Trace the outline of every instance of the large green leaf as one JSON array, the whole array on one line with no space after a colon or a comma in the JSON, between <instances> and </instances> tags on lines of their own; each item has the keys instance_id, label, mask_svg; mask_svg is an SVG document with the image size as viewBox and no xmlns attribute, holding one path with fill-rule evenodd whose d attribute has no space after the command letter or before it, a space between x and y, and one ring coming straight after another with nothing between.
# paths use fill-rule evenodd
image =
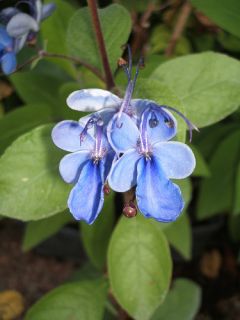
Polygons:
<instances>
[{"instance_id":1,"label":"large green leaf","mask_svg":"<svg viewBox=\"0 0 240 320\"><path fill-rule=\"evenodd\" d=\"M167 226L163 228L163 231L166 237L169 242L184 258L189 260L191 258L192 252L192 238L190 222L188 216L186 212L185 212L181 214L181 215L177 220L166 225Z\"/></svg>"},{"instance_id":2,"label":"large green leaf","mask_svg":"<svg viewBox=\"0 0 240 320\"><path fill-rule=\"evenodd\" d=\"M209 166L210 168L211 174L210 178L207 178L203 180L200 186L200 190L197 207L197 215L199 219L204 219L216 214L224 212L228 210L232 210L233 202L233 197L235 184L234 184L236 173L237 165L239 161L240 145L240 130L238 130L228 136L222 142L218 147L210 160Z\"/></svg>"},{"instance_id":3,"label":"large green leaf","mask_svg":"<svg viewBox=\"0 0 240 320\"><path fill-rule=\"evenodd\" d=\"M45 296L34 305L27 313L25 320L44 320L48 319L55 320L93 320L102 320L103 318L104 309L107 293L107 280L99 279L97 280L89 280L74 282L60 286Z\"/></svg>"},{"instance_id":4,"label":"large green leaf","mask_svg":"<svg viewBox=\"0 0 240 320\"><path fill-rule=\"evenodd\" d=\"M173 288L169 292L164 302L156 311L151 319L152 320L191 320L195 319L195 317L199 309L201 301L201 289L198 285L191 281L187 279L180 278L176 280L173 284Z\"/></svg>"},{"instance_id":5,"label":"large green leaf","mask_svg":"<svg viewBox=\"0 0 240 320\"><path fill-rule=\"evenodd\" d=\"M17 137L26 132L42 124L47 123L52 121L52 111L50 107L46 105L38 105L34 104L36 105L27 106L16 109L13 111L8 113L0 119L0 152L4 151L6 147L10 145Z\"/></svg>"},{"instance_id":6,"label":"large green leaf","mask_svg":"<svg viewBox=\"0 0 240 320\"><path fill-rule=\"evenodd\" d=\"M70 18L74 14L75 10L68 1L58 0L54 0L57 8L51 17L50 17L44 21L41 27L41 32L43 40L47 40L47 50L51 53L63 54L67 54L66 37L67 30ZM72 62L67 61L63 59L55 59L54 63L56 63L62 67L68 72L72 75L75 75L75 71ZM47 0L46 2L54 2L51 0Z\"/></svg>"},{"instance_id":7,"label":"large green leaf","mask_svg":"<svg viewBox=\"0 0 240 320\"><path fill-rule=\"evenodd\" d=\"M96 38L93 30L92 23L88 8L82 8L77 11L70 21L67 36L67 41L69 53L79 58L97 68L102 69L101 59L96 41ZM120 56L121 58L122 51L121 47L127 42L131 29L131 19L127 10L123 7L117 4L113 4L103 9L99 9L99 14L107 51L111 68L114 72L117 66L117 61Z\"/></svg>"},{"instance_id":8,"label":"large green leaf","mask_svg":"<svg viewBox=\"0 0 240 320\"><path fill-rule=\"evenodd\" d=\"M19 137L5 152L0 160L0 215L6 216L26 221L29 220L37 220L54 215L66 208L67 198L69 191L69 186L62 181L58 172L58 166L63 153L54 146L51 137L52 125L43 125Z\"/></svg>"},{"instance_id":9,"label":"large green leaf","mask_svg":"<svg viewBox=\"0 0 240 320\"><path fill-rule=\"evenodd\" d=\"M165 84L155 79L147 79L142 78L138 79L134 95L138 98L153 100L160 105L164 105L172 107L185 114L185 109L183 104L169 87ZM184 121L178 116L174 114L178 120L178 130L177 137L179 141L185 141L186 135L186 125Z\"/></svg>"},{"instance_id":10,"label":"large green leaf","mask_svg":"<svg viewBox=\"0 0 240 320\"><path fill-rule=\"evenodd\" d=\"M32 221L27 224L24 235L23 242L22 246L24 251L30 250L31 249L45 240L56 233L58 231L66 224L72 220L72 219L68 211L64 211L51 217L44 219L36 221Z\"/></svg>"},{"instance_id":11,"label":"large green leaf","mask_svg":"<svg viewBox=\"0 0 240 320\"><path fill-rule=\"evenodd\" d=\"M239 61L219 53L207 52L208 53L194 54L174 59L159 66L152 75L152 78L160 81L171 89L184 107L187 116L193 123L199 127L203 127L219 121L235 111L240 106L240 65Z\"/></svg>"},{"instance_id":12,"label":"large green leaf","mask_svg":"<svg viewBox=\"0 0 240 320\"><path fill-rule=\"evenodd\" d=\"M168 244L162 232L155 225L152 221L145 219L140 213L137 217L130 219L122 217L114 231L109 247L108 256L108 268L110 281L112 290L115 297L120 304L134 319L141 320L149 319L149 318L157 307L164 299L168 290L171 276L172 264Z\"/></svg>"},{"instance_id":13,"label":"large green leaf","mask_svg":"<svg viewBox=\"0 0 240 320\"><path fill-rule=\"evenodd\" d=\"M111 234L113 228L115 207L114 206L114 192L111 192L111 194L105 197L104 206L102 211L97 219L93 225L88 225L81 221L81 233L84 247L90 259L94 266L101 269L106 265L106 259L108 244Z\"/></svg>"},{"instance_id":14,"label":"large green leaf","mask_svg":"<svg viewBox=\"0 0 240 320\"><path fill-rule=\"evenodd\" d=\"M65 81L59 78L48 75L32 72L22 72L20 73L16 73L10 77L12 83L13 83L14 87L21 98L25 102L29 105L39 103L44 103L48 105L52 105L58 107L59 107L59 103L58 92L61 85Z\"/></svg>"},{"instance_id":15,"label":"large green leaf","mask_svg":"<svg viewBox=\"0 0 240 320\"><path fill-rule=\"evenodd\" d=\"M196 160L196 166L193 173L194 176L206 177L210 176L210 171L208 166L200 151L199 151L197 147L191 144L189 145L193 152L195 156Z\"/></svg>"},{"instance_id":16,"label":"large green leaf","mask_svg":"<svg viewBox=\"0 0 240 320\"><path fill-rule=\"evenodd\" d=\"M240 4L239 0L191 0L192 4L199 10L201 11L207 16L211 19L217 24L224 29L237 36L240 37Z\"/></svg>"}]
</instances>

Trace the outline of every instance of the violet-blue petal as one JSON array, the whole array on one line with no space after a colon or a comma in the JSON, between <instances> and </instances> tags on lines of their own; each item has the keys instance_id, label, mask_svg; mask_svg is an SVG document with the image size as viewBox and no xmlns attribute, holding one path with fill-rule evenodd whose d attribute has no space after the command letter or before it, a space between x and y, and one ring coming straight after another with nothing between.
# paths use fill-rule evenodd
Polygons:
<instances>
[{"instance_id":1,"label":"violet-blue petal","mask_svg":"<svg viewBox=\"0 0 240 320\"><path fill-rule=\"evenodd\" d=\"M59 167L60 173L65 182L70 183L77 183L79 176L84 165L91 157L91 153L90 152L85 150L80 150L82 151L75 152L67 155L63 157L60 163Z\"/></svg>"},{"instance_id":2,"label":"violet-blue petal","mask_svg":"<svg viewBox=\"0 0 240 320\"><path fill-rule=\"evenodd\" d=\"M9 21L6 27L8 34L12 37L17 38L22 36L26 34L30 31L35 31L36 33L39 29L38 22L29 15L25 13L19 13L15 15L9 20Z\"/></svg>"},{"instance_id":3,"label":"violet-blue petal","mask_svg":"<svg viewBox=\"0 0 240 320\"><path fill-rule=\"evenodd\" d=\"M169 141L171 142L160 142L154 145L154 149L153 150L154 156L158 158L161 164L161 167L166 176L166 177L174 179L182 179L188 177L193 171L196 165L196 161L194 155L192 151L186 144L179 142Z\"/></svg>"},{"instance_id":4,"label":"violet-blue petal","mask_svg":"<svg viewBox=\"0 0 240 320\"><path fill-rule=\"evenodd\" d=\"M131 117L124 113L122 113L119 119L119 114L116 114L110 122L107 129L107 134L109 142L115 151L119 153L123 153L129 149L136 148L139 137L139 131L136 125L132 119Z\"/></svg>"},{"instance_id":5,"label":"violet-blue petal","mask_svg":"<svg viewBox=\"0 0 240 320\"><path fill-rule=\"evenodd\" d=\"M153 218L161 222L170 222L175 220L179 215L183 209L184 203L181 193L180 189L177 185L173 183L168 179L166 177L161 167L161 165L158 159L152 156L151 160L147 160L144 158L140 159L137 166L137 173L138 171L137 181L136 196L138 207L142 214L148 218Z\"/></svg>"},{"instance_id":6,"label":"violet-blue petal","mask_svg":"<svg viewBox=\"0 0 240 320\"><path fill-rule=\"evenodd\" d=\"M12 73L16 70L17 63L16 56L14 52L6 52L1 58L1 67L4 74L8 75Z\"/></svg>"},{"instance_id":7,"label":"violet-blue petal","mask_svg":"<svg viewBox=\"0 0 240 320\"><path fill-rule=\"evenodd\" d=\"M104 108L109 108L116 107L120 105L121 101L117 96L108 91L100 89L82 89L84 90L73 91L75 92L71 93L67 99L67 105L72 109L80 111L91 112L97 111Z\"/></svg>"},{"instance_id":8,"label":"violet-blue petal","mask_svg":"<svg viewBox=\"0 0 240 320\"><path fill-rule=\"evenodd\" d=\"M76 121L67 120L59 123L53 128L52 133L52 139L56 146L63 150L71 152L75 152L81 150L88 150L93 149L94 145L94 139L89 134L85 134L85 136L84 140L80 143L80 136L83 130L83 127Z\"/></svg>"},{"instance_id":9,"label":"violet-blue petal","mask_svg":"<svg viewBox=\"0 0 240 320\"><path fill-rule=\"evenodd\" d=\"M6 30L5 27L0 26L0 40L1 48L12 48L13 44L13 40L9 35Z\"/></svg>"},{"instance_id":10,"label":"violet-blue petal","mask_svg":"<svg viewBox=\"0 0 240 320\"><path fill-rule=\"evenodd\" d=\"M41 20L43 20L47 18L53 13L56 8L56 5L53 3L50 3L43 5L41 15Z\"/></svg>"},{"instance_id":11,"label":"violet-blue petal","mask_svg":"<svg viewBox=\"0 0 240 320\"><path fill-rule=\"evenodd\" d=\"M82 169L78 183L74 187L71 192L68 201L68 206L73 216L78 220L85 220L88 224L92 224L95 220L103 207L104 197L102 177L102 163L94 164L92 160L88 160L85 164Z\"/></svg>"},{"instance_id":12,"label":"violet-blue petal","mask_svg":"<svg viewBox=\"0 0 240 320\"><path fill-rule=\"evenodd\" d=\"M134 149L130 149L119 159L115 162L113 164L108 180L110 187L114 190L118 192L125 192L129 190L134 186L136 185L137 173L137 164L139 160L141 157L139 153Z\"/></svg>"}]
</instances>

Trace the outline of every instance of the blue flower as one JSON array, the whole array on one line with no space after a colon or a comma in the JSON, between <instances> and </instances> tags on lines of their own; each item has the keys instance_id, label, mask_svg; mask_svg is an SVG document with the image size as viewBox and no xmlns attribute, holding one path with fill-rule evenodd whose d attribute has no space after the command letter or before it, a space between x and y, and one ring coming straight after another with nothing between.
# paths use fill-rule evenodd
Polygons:
<instances>
[{"instance_id":1,"label":"blue flower","mask_svg":"<svg viewBox=\"0 0 240 320\"><path fill-rule=\"evenodd\" d=\"M61 122L55 126L52 132L52 138L56 146L66 151L72 152L64 157L61 161L59 169L62 177L67 183L71 183L75 185L70 193L68 201L68 206L73 216L78 220L84 220L89 224L93 223L102 209L104 200L104 185L111 168L112 162L115 154L108 142L104 131L102 119L94 116L89 119L85 127L81 126L77 121L65 121ZM94 127L94 137L87 132Z\"/></svg>"},{"instance_id":2,"label":"blue flower","mask_svg":"<svg viewBox=\"0 0 240 320\"><path fill-rule=\"evenodd\" d=\"M14 39L8 35L7 31L4 27L0 26L0 60L1 66L3 73L8 75L14 71L15 71L17 63L16 60L16 54L14 51Z\"/></svg>"},{"instance_id":3,"label":"blue flower","mask_svg":"<svg viewBox=\"0 0 240 320\"><path fill-rule=\"evenodd\" d=\"M117 124L118 118L116 114L109 124L108 133L109 141L116 152L124 154L113 164L108 180L110 187L117 192L125 192L136 186L136 198L139 209L145 217L152 217L158 221L165 222L174 221L179 215L183 209L184 203L181 193L180 188L169 179L183 179L190 175L194 169L195 165L195 158L190 148L183 143L172 141L166 141L173 137L176 133L175 119L170 112L157 112L156 107L148 104L142 114L140 123L138 128L135 122L124 112L121 116L123 125L120 128ZM168 123L170 120L170 125L166 123L165 118L167 114Z\"/></svg>"},{"instance_id":4,"label":"blue flower","mask_svg":"<svg viewBox=\"0 0 240 320\"><path fill-rule=\"evenodd\" d=\"M30 42L34 40L39 29L41 21L45 19L52 14L55 9L55 4L51 3L43 5L41 0L25 0L23 1L18 1L17 4L18 7L21 3L28 4L29 8L29 14L23 12L17 8L10 7L3 10L1 14L2 20L5 20L6 26L7 31L10 36L19 40L21 40L21 43L25 43L26 40Z\"/></svg>"}]
</instances>

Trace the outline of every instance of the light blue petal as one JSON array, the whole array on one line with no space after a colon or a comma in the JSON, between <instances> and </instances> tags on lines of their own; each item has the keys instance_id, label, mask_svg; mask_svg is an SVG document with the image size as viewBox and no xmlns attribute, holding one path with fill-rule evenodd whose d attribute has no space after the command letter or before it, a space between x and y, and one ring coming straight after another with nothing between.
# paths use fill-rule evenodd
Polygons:
<instances>
[{"instance_id":1,"label":"light blue petal","mask_svg":"<svg viewBox=\"0 0 240 320\"><path fill-rule=\"evenodd\" d=\"M35 31L36 33L39 29L38 22L29 15L25 13L18 13L10 19L8 23L6 28L8 33L11 37L17 38L22 36L26 34L30 31Z\"/></svg>"},{"instance_id":2,"label":"light blue petal","mask_svg":"<svg viewBox=\"0 0 240 320\"><path fill-rule=\"evenodd\" d=\"M121 99L120 99L115 95L108 91L100 89L82 89L84 90L79 90L72 93L71 93L67 99L67 105L72 109L80 111L89 112L99 111L100 109L107 108L118 108L121 103Z\"/></svg>"},{"instance_id":3,"label":"light blue petal","mask_svg":"<svg viewBox=\"0 0 240 320\"><path fill-rule=\"evenodd\" d=\"M179 187L166 178L163 172L160 164L157 158L153 157L149 161L143 158L138 162L137 169L138 174L137 181L136 196L138 207L142 214L148 218L152 217L158 221L163 222L170 222L175 220L179 215L183 209L184 203Z\"/></svg>"},{"instance_id":4,"label":"light blue petal","mask_svg":"<svg viewBox=\"0 0 240 320\"><path fill-rule=\"evenodd\" d=\"M56 8L56 5L53 3L50 3L43 5L41 15L41 20L43 20L47 18L53 13Z\"/></svg>"},{"instance_id":5,"label":"light blue petal","mask_svg":"<svg viewBox=\"0 0 240 320\"><path fill-rule=\"evenodd\" d=\"M14 45L14 51L17 53L23 48L25 44L28 37L28 34L26 34L22 36L16 39L15 38Z\"/></svg>"},{"instance_id":6,"label":"light blue petal","mask_svg":"<svg viewBox=\"0 0 240 320\"><path fill-rule=\"evenodd\" d=\"M147 108L152 108L153 114L156 118L158 125L152 128L148 125L147 129L149 138L152 144L161 141L165 141L169 140L175 136L177 132L177 122L175 118L172 113L167 110L162 108L153 101L145 99L134 99L131 103L136 111L137 117L139 122L142 114ZM148 121L152 118L151 113L149 113Z\"/></svg>"},{"instance_id":7,"label":"light blue petal","mask_svg":"<svg viewBox=\"0 0 240 320\"><path fill-rule=\"evenodd\" d=\"M154 145L153 152L154 156L158 158L161 164L161 167L165 174L167 178L178 179L182 179L188 177L193 171L196 165L196 161L194 155L192 151L186 144L178 142L161 142Z\"/></svg>"},{"instance_id":8,"label":"light blue petal","mask_svg":"<svg viewBox=\"0 0 240 320\"><path fill-rule=\"evenodd\" d=\"M103 207L104 197L102 177L102 166L101 161L97 166L90 159L84 166L81 172L80 177L78 182L72 190L69 197L68 202L68 206L73 216L78 220L83 220L90 224L94 222Z\"/></svg>"},{"instance_id":9,"label":"light blue petal","mask_svg":"<svg viewBox=\"0 0 240 320\"><path fill-rule=\"evenodd\" d=\"M92 150L94 147L94 139L88 134L86 134L84 139L81 144L80 141L80 136L83 130L83 127L79 125L80 124L76 121L67 120L59 123L53 128L52 133L52 139L56 146L66 151L73 152L75 152L81 150Z\"/></svg>"},{"instance_id":10,"label":"light blue petal","mask_svg":"<svg viewBox=\"0 0 240 320\"><path fill-rule=\"evenodd\" d=\"M107 129L107 134L109 142L115 151L121 153L125 152L129 149L136 148L138 142L139 136L139 131L136 125L132 119L131 117L124 113L123 112L120 118L118 118L118 114L116 114L110 122Z\"/></svg>"},{"instance_id":11,"label":"light blue petal","mask_svg":"<svg viewBox=\"0 0 240 320\"><path fill-rule=\"evenodd\" d=\"M1 67L4 74L8 75L12 73L16 70L17 63L16 58L16 56L14 52L8 52L2 56L1 61Z\"/></svg>"},{"instance_id":12,"label":"light blue petal","mask_svg":"<svg viewBox=\"0 0 240 320\"><path fill-rule=\"evenodd\" d=\"M59 169L62 177L67 183L76 183L79 178L80 173L86 161L90 159L92 154L88 151L83 150L73 153L69 154L65 156L64 156L60 163Z\"/></svg>"},{"instance_id":13,"label":"light blue petal","mask_svg":"<svg viewBox=\"0 0 240 320\"><path fill-rule=\"evenodd\" d=\"M12 48L13 46L13 40L9 35L4 27L0 26L0 40L1 48Z\"/></svg>"},{"instance_id":14,"label":"light blue petal","mask_svg":"<svg viewBox=\"0 0 240 320\"><path fill-rule=\"evenodd\" d=\"M124 155L113 164L108 180L110 187L114 190L118 192L125 192L129 190L134 186L136 185L137 173L137 164L141 156L137 152L135 149L130 149L132 150L127 151Z\"/></svg>"}]
</instances>

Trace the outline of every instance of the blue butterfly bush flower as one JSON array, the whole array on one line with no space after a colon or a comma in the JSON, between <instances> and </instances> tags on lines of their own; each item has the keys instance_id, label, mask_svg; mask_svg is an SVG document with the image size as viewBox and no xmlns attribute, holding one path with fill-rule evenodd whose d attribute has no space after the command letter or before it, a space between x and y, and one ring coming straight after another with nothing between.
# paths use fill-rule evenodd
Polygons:
<instances>
[{"instance_id":1,"label":"blue butterfly bush flower","mask_svg":"<svg viewBox=\"0 0 240 320\"><path fill-rule=\"evenodd\" d=\"M26 43L35 43L37 34L39 30L41 21L45 19L52 14L55 8L55 5L51 3L43 5L41 0L21 0L17 2L15 7L8 7L0 11L0 59L2 70L4 74L10 74L15 71L17 64L16 58L16 54L23 48ZM19 8L21 4L28 5L29 13L22 12Z\"/></svg>"},{"instance_id":2,"label":"blue butterfly bush flower","mask_svg":"<svg viewBox=\"0 0 240 320\"><path fill-rule=\"evenodd\" d=\"M132 79L132 63L130 54L129 64L121 64L128 78L127 88L123 99L105 90L97 89L86 89L73 92L67 99L67 103L70 108L80 111L90 111L94 113L81 118L79 122L67 121L61 122L54 127L52 134L53 142L60 148L73 153L64 157L60 164L60 172L65 182L75 184L68 198L68 206L75 219L84 220L90 224L94 222L100 212L103 205L104 185L107 181L114 191L123 192L130 190L135 190L136 200L139 210L145 217L154 219L163 222L170 222L175 220L183 210L184 202L180 188L170 179L184 179L193 172L195 165L195 158L191 150L186 144L175 141L170 141L177 133L177 121L170 111L174 111L182 117L188 125L191 133L196 127L178 111L168 106L161 106L150 100L144 99L132 99L138 73L142 63L140 59L135 75ZM134 212L134 199L128 204L130 209Z\"/></svg>"}]
</instances>

